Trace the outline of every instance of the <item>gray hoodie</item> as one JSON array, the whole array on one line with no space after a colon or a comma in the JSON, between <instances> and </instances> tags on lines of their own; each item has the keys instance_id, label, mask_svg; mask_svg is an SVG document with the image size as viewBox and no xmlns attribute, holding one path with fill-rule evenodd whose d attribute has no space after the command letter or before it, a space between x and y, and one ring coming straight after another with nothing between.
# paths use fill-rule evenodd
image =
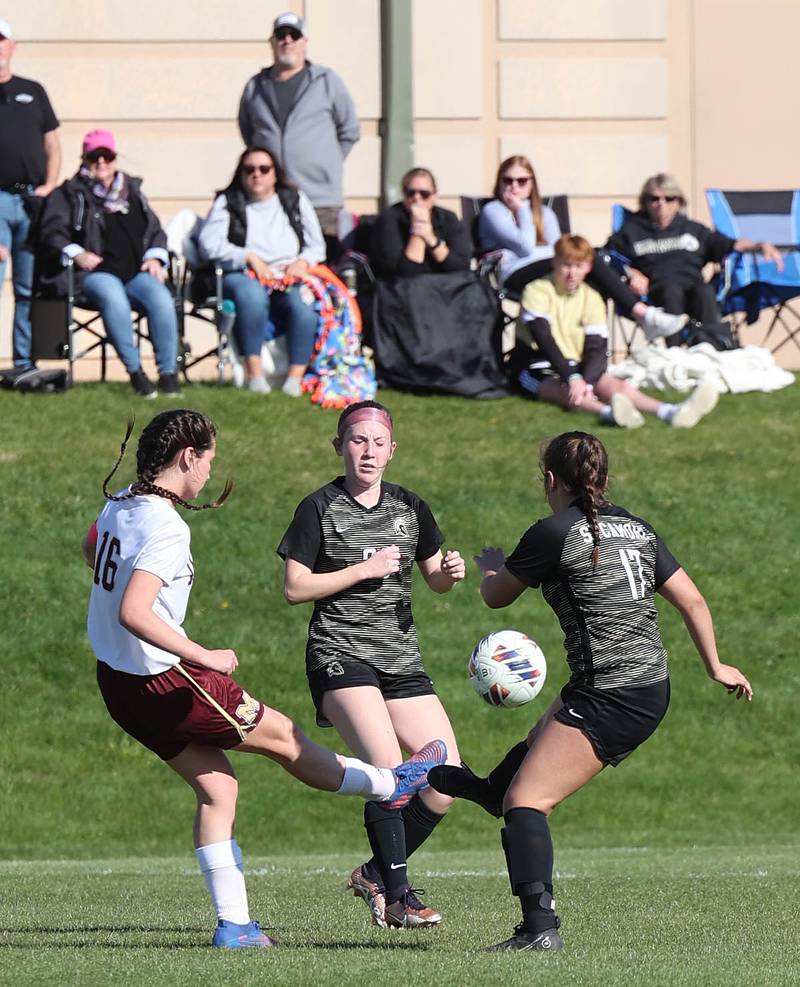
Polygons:
<instances>
[{"instance_id":1,"label":"gray hoodie","mask_svg":"<svg viewBox=\"0 0 800 987\"><path fill-rule=\"evenodd\" d=\"M288 176L308 197L316 208L338 206L343 203L342 175L344 159L360 137L360 127L353 102L341 78L330 68L306 62L308 73L289 112L283 132L279 129L276 97L269 67L247 81L240 103L238 121L242 138L247 145L263 146L278 159Z\"/></svg>"}]
</instances>

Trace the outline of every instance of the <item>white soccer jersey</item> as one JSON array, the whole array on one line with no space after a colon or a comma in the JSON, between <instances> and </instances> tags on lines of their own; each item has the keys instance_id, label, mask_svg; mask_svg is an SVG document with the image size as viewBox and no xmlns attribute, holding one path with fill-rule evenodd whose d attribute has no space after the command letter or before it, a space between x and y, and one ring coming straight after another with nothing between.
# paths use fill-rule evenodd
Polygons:
<instances>
[{"instance_id":1,"label":"white soccer jersey","mask_svg":"<svg viewBox=\"0 0 800 987\"><path fill-rule=\"evenodd\" d=\"M148 495L106 504L97 521L98 538L88 620L89 639L97 658L116 670L139 675L150 675L162 672L178 663L178 656L143 641L122 627L118 619L121 601L134 570L143 570L158 576L163 584L153 605L153 611L178 633L186 636L182 627L194 574L189 527L167 499Z\"/></svg>"}]
</instances>

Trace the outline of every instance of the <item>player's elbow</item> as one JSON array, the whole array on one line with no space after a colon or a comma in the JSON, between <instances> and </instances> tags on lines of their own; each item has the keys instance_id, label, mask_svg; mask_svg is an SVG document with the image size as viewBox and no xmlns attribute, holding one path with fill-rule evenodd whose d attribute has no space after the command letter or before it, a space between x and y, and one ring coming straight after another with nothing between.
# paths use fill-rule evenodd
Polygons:
<instances>
[{"instance_id":1,"label":"player's elbow","mask_svg":"<svg viewBox=\"0 0 800 987\"><path fill-rule=\"evenodd\" d=\"M307 598L302 593L297 586L284 583L284 596L287 602L291 605L295 605L306 602Z\"/></svg>"},{"instance_id":2,"label":"player's elbow","mask_svg":"<svg viewBox=\"0 0 800 987\"><path fill-rule=\"evenodd\" d=\"M121 626L130 633L138 636L138 630L141 622L139 609L136 604L129 601L123 597L118 614L118 619Z\"/></svg>"}]
</instances>

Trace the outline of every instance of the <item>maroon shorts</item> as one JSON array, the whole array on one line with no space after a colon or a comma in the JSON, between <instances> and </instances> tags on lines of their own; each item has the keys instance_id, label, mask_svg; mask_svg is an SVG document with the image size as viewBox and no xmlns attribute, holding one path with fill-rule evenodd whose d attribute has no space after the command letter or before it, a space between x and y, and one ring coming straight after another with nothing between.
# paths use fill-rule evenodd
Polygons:
<instances>
[{"instance_id":1,"label":"maroon shorts","mask_svg":"<svg viewBox=\"0 0 800 987\"><path fill-rule=\"evenodd\" d=\"M100 690L110 715L124 731L167 762L176 756L190 743L227 749L242 744L242 737L232 725L186 678L176 667L156 675L140 676L115 670L103 662L97 661L97 679ZM193 666L187 669L193 680L209 695L247 732L261 720L266 708L260 701L252 698L230 677L209 669Z\"/></svg>"}]
</instances>

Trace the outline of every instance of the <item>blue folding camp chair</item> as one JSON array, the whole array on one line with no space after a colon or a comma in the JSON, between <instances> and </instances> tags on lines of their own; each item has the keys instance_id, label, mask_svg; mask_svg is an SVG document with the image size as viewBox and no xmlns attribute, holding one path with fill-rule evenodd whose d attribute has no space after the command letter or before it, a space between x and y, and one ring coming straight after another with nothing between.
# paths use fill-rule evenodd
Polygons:
<instances>
[{"instance_id":1,"label":"blue folding camp chair","mask_svg":"<svg viewBox=\"0 0 800 987\"><path fill-rule=\"evenodd\" d=\"M773 242L784 254L784 271L778 272L775 263L765 261L755 253L735 253L726 258L718 298L722 312L749 324L755 322L764 309L774 309L762 346L769 346L770 340L774 343L773 333L784 332L784 337L772 347L773 354L790 341L800 349L800 306L789 302L800 295L800 190L754 191L728 191L708 189L706 196L714 226L720 232L734 239L742 238Z\"/></svg>"}]
</instances>

